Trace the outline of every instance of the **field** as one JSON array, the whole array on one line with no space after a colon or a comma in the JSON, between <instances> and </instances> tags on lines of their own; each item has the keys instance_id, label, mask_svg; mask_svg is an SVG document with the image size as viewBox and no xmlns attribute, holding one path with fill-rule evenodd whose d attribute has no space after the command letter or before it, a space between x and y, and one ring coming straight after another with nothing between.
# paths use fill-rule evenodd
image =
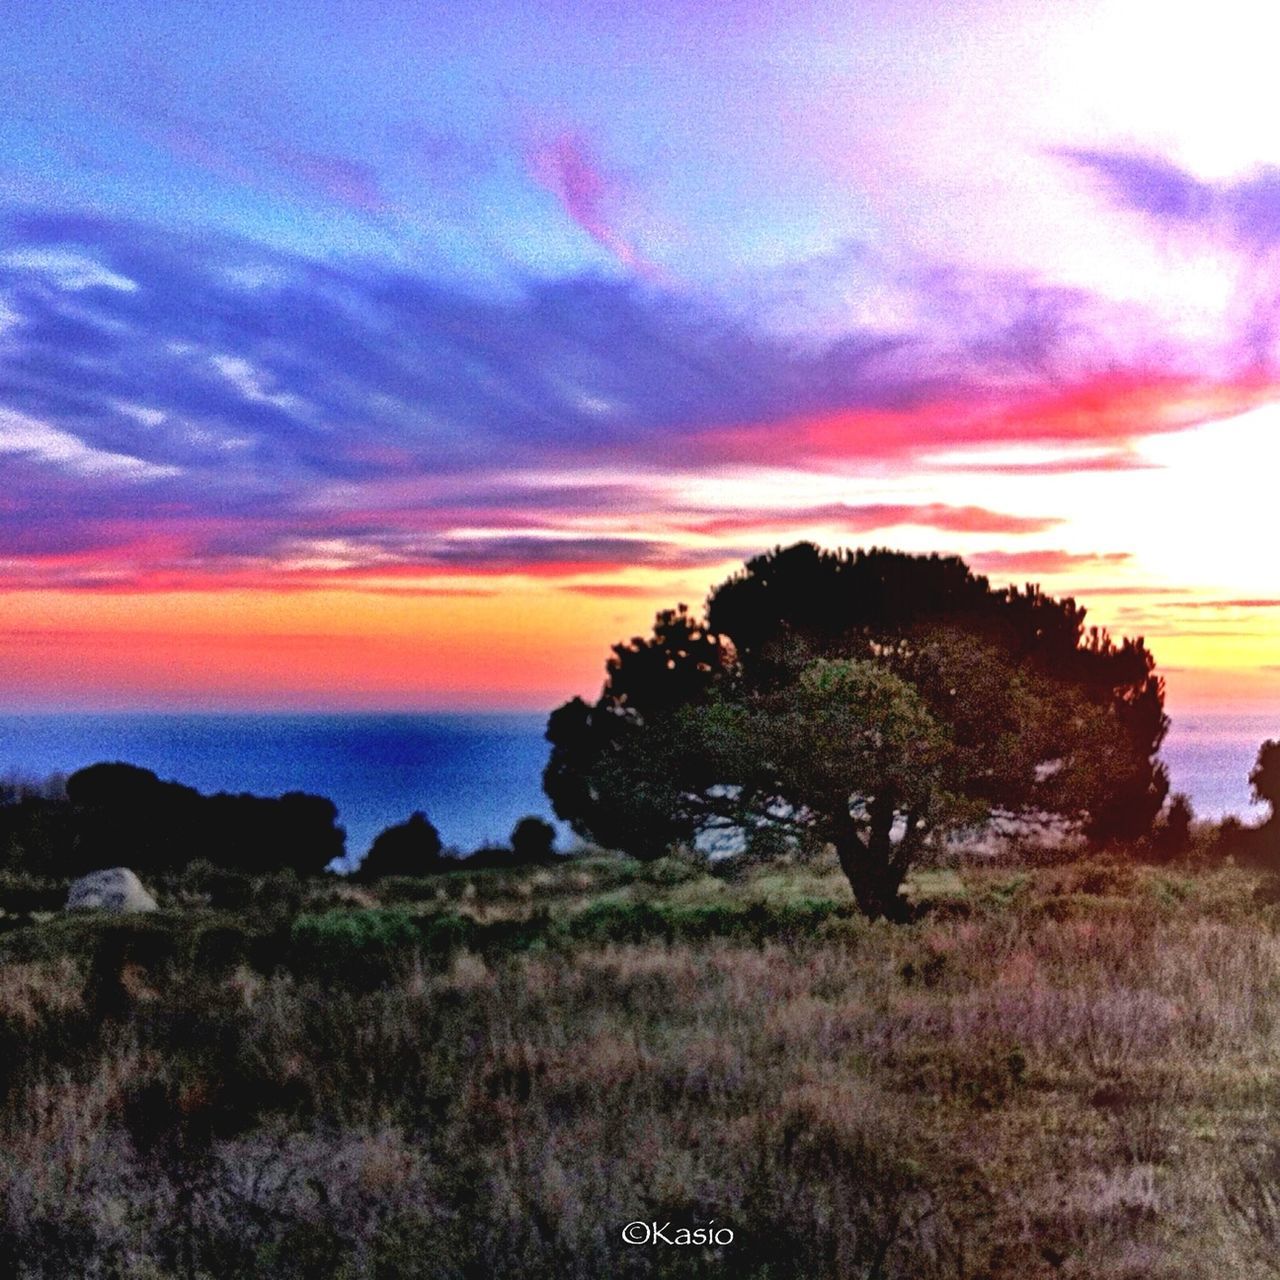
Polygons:
<instances>
[{"instance_id":1,"label":"field","mask_svg":"<svg viewBox=\"0 0 1280 1280\"><path fill-rule=\"evenodd\" d=\"M0 939L0 1274L28 1277L630 1277L653 1276L982 1278L1263 1276L1280 1274L1280 912L1268 880L1231 866L1187 871L1101 860L919 872L910 885L918 916L911 925L869 924L851 912L846 884L823 863L773 862L731 875L675 859L645 866L603 856L547 868L386 882L379 890L195 874L158 888L164 909L152 918L117 921L17 916ZM631 1222L720 1233L720 1244L623 1243Z\"/></svg>"}]
</instances>

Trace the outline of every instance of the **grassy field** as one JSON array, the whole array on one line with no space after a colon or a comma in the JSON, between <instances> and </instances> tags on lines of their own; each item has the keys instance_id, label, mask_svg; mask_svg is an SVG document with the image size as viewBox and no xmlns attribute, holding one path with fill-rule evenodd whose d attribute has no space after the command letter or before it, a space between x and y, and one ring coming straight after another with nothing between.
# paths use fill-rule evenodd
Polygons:
<instances>
[{"instance_id":1,"label":"grassy field","mask_svg":"<svg viewBox=\"0 0 1280 1280\"><path fill-rule=\"evenodd\" d=\"M386 883L377 893L329 884L184 882L162 887L159 916L125 922L24 917L0 937L0 1274L39 1277L611 1277L652 1276L984 1278L1269 1276L1280 1268L1280 910L1267 881L1232 867L1185 872L1103 861L919 873L910 885L919 916L911 925L870 924L853 914L843 880L824 866L768 864L730 878L678 860L648 866L602 858L517 873L486 872ZM620 1232L633 1221L734 1233L731 1243L626 1245Z\"/></svg>"}]
</instances>

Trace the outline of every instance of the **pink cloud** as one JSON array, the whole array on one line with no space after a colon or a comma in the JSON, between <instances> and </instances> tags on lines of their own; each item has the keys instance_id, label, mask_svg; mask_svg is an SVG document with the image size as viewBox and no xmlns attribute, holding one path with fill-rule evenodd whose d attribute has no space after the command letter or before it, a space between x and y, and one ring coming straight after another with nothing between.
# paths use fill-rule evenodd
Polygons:
<instances>
[{"instance_id":1,"label":"pink cloud","mask_svg":"<svg viewBox=\"0 0 1280 1280\"><path fill-rule=\"evenodd\" d=\"M729 513L698 521L688 526L689 531L705 534L715 534L774 529L806 524L833 524L853 533L910 525L952 532L996 533L1013 534L1042 532L1063 522L1057 517L1026 517L997 512L978 506L955 506L939 503L923 504L865 504L861 505L829 504L816 507Z\"/></svg>"},{"instance_id":2,"label":"pink cloud","mask_svg":"<svg viewBox=\"0 0 1280 1280\"><path fill-rule=\"evenodd\" d=\"M558 198L568 216L593 239L625 265L645 273L652 273L654 269L617 225L617 207L622 188L618 180L602 168L584 138L571 132L562 132L553 139L534 148L528 157L529 170L536 181Z\"/></svg>"},{"instance_id":3,"label":"pink cloud","mask_svg":"<svg viewBox=\"0 0 1280 1280\"><path fill-rule=\"evenodd\" d=\"M1134 441L1237 415L1253 407L1280 400L1280 384L1255 376L1222 383L1168 374L1108 374L1057 390L964 396L917 403L901 409L857 408L775 422L707 430L690 443L707 457L761 463L784 460L791 466L854 458L891 462L968 448L1034 445L1063 447L1112 446L1111 453L1100 463L1096 452L1082 458L1013 464L1013 469L1034 472L1132 468L1131 446Z\"/></svg>"},{"instance_id":4,"label":"pink cloud","mask_svg":"<svg viewBox=\"0 0 1280 1280\"><path fill-rule=\"evenodd\" d=\"M1187 600L1162 603L1159 607L1167 609L1237 610L1263 610L1280 608L1280 599L1272 598L1245 598L1240 599L1206 600Z\"/></svg>"},{"instance_id":5,"label":"pink cloud","mask_svg":"<svg viewBox=\"0 0 1280 1280\"><path fill-rule=\"evenodd\" d=\"M1130 553L1124 552L1098 553L1074 553L1059 549L1037 549L1017 552L992 551L975 554L966 558L973 569L985 573L1002 573L1009 572L1054 574L1081 568L1124 563L1131 558Z\"/></svg>"},{"instance_id":6,"label":"pink cloud","mask_svg":"<svg viewBox=\"0 0 1280 1280\"><path fill-rule=\"evenodd\" d=\"M282 169L331 199L368 213L383 212L388 206L376 174L369 165L343 156L274 148L271 153L273 159Z\"/></svg>"},{"instance_id":7,"label":"pink cloud","mask_svg":"<svg viewBox=\"0 0 1280 1280\"><path fill-rule=\"evenodd\" d=\"M560 590L592 598L643 598L662 594L659 589L633 584L611 583L566 584Z\"/></svg>"}]
</instances>

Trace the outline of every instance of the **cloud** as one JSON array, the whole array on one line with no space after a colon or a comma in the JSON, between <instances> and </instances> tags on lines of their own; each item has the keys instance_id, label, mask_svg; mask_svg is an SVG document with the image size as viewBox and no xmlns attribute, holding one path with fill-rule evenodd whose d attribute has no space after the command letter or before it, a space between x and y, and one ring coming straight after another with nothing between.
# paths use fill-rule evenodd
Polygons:
<instances>
[{"instance_id":1,"label":"cloud","mask_svg":"<svg viewBox=\"0 0 1280 1280\"><path fill-rule=\"evenodd\" d=\"M1228 282L1232 299L1226 315L1220 318L1222 328L1221 345L1227 358L1249 368L1274 370L1280 355L1280 177L1280 168L1266 165L1232 180L1204 181L1164 158L1138 152L1066 148L1057 154L1095 178L1115 206L1139 215L1166 233L1175 233L1191 246L1227 251L1227 260L1214 262L1215 271Z\"/></svg>"},{"instance_id":2,"label":"cloud","mask_svg":"<svg viewBox=\"0 0 1280 1280\"><path fill-rule=\"evenodd\" d=\"M530 173L539 184L555 195L572 221L623 264L650 274L655 270L618 226L618 208L624 191L619 180L605 171L583 137L573 132L561 132L557 136L534 147L527 157Z\"/></svg>"},{"instance_id":3,"label":"cloud","mask_svg":"<svg viewBox=\"0 0 1280 1280\"><path fill-rule=\"evenodd\" d=\"M1166 159L1142 153L1081 148L1060 150L1059 155L1098 178L1107 194L1118 205L1162 224L1200 230L1257 253L1280 245L1280 168L1265 166L1237 179L1214 182L1201 180Z\"/></svg>"},{"instance_id":4,"label":"cloud","mask_svg":"<svg viewBox=\"0 0 1280 1280\"><path fill-rule=\"evenodd\" d=\"M1072 450L1050 457L1037 457L1023 461L977 457L967 460L961 455L940 459L931 459L932 464L951 472L1031 476L1081 474L1095 472L1122 472L1160 469L1158 465L1129 448L1102 450Z\"/></svg>"},{"instance_id":5,"label":"cloud","mask_svg":"<svg viewBox=\"0 0 1280 1280\"><path fill-rule=\"evenodd\" d=\"M1053 342L1071 328L1058 318L1036 330L1035 358L1014 378L1016 344L987 342L971 315L976 280L931 284L941 301L918 332L849 329L826 338L788 336L671 286L588 277L520 280L495 293L472 292L364 261L313 261L230 239L186 236L102 217L12 215L0 222L0 295L13 322L4 335L2 408L14 478L0 512L0 554L21 553L24 582L196 582L263 581L315 544L342 542L347 560L290 577L314 585L391 564L438 572L535 572L540 565L693 564L702 551L679 554L668 544L682 522L702 521L701 537L735 544L706 550L704 565L749 552L734 541L791 520L832 520L852 532L912 524L948 532L1034 534L1053 521L961 505L884 503L728 514L688 509L679 502L680 478L769 465L820 471L915 467L963 469L976 448L1009 449L1009 468L1032 445L1050 453L1024 464L1038 470L1133 466L1133 442L1280 397L1263 375L1224 381L1183 369L1107 367L1062 378ZM997 332L1018 331L1030 295L1017 280L993 279L987 305ZM70 264L137 287L82 287Z\"/></svg>"},{"instance_id":6,"label":"cloud","mask_svg":"<svg viewBox=\"0 0 1280 1280\"><path fill-rule=\"evenodd\" d=\"M173 466L154 464L139 458L93 448L74 435L28 417L0 409L0 454L17 455L27 460L50 465L91 479L134 482L176 476L180 469Z\"/></svg>"},{"instance_id":7,"label":"cloud","mask_svg":"<svg viewBox=\"0 0 1280 1280\"><path fill-rule=\"evenodd\" d=\"M858 458L886 462L916 460L948 470L963 465L963 451L979 448L1025 449L1039 444L1069 450L1087 448L1084 471L1098 460L1097 447L1115 445L1102 469L1111 469L1118 455L1126 455L1137 440L1233 416L1280 398L1280 383L1253 373L1228 382L1140 370L1131 372L1106 372L1068 387L1008 392L973 386L901 407L863 406L737 428L715 429L690 444L706 456L761 463L784 461L812 465ZM1056 462L1013 463L1005 465L1035 473L1065 469Z\"/></svg>"},{"instance_id":8,"label":"cloud","mask_svg":"<svg viewBox=\"0 0 1280 1280\"><path fill-rule=\"evenodd\" d=\"M1165 158L1140 153L1084 148L1062 148L1056 154L1099 178L1106 191L1120 205L1158 220L1191 225L1202 225L1218 217L1222 200L1220 192L1213 184L1202 182Z\"/></svg>"},{"instance_id":9,"label":"cloud","mask_svg":"<svg viewBox=\"0 0 1280 1280\"><path fill-rule=\"evenodd\" d=\"M1113 585L1091 586L1088 590L1089 596L1125 597L1123 596L1151 597L1165 595L1181 595L1189 593L1190 589L1185 587L1167 586L1156 584L1124 584L1122 585Z\"/></svg>"},{"instance_id":10,"label":"cloud","mask_svg":"<svg viewBox=\"0 0 1280 1280\"><path fill-rule=\"evenodd\" d=\"M269 152L271 159L286 173L300 180L329 199L370 214L384 213L389 206L377 174L369 164L343 156L273 146Z\"/></svg>"},{"instance_id":11,"label":"cloud","mask_svg":"<svg viewBox=\"0 0 1280 1280\"><path fill-rule=\"evenodd\" d=\"M1280 608L1280 598L1242 598L1240 599L1206 600L1187 600L1158 603L1156 607L1174 610L1186 609L1209 610L1266 610Z\"/></svg>"},{"instance_id":12,"label":"cloud","mask_svg":"<svg viewBox=\"0 0 1280 1280\"><path fill-rule=\"evenodd\" d=\"M1020 534L1042 532L1063 522L1056 517L1026 517L997 512L981 507L930 503L926 504L830 504L805 508L769 509L753 512L735 512L693 521L686 526L690 531L705 534L790 528L821 524L838 526L847 532L859 533L909 525L951 532Z\"/></svg>"},{"instance_id":13,"label":"cloud","mask_svg":"<svg viewBox=\"0 0 1280 1280\"><path fill-rule=\"evenodd\" d=\"M1102 553L1076 553L1058 549L1036 549L1016 552L993 551L981 552L966 557L970 566L978 572L991 574L1010 573L1032 573L1055 574L1093 567L1122 564L1131 558L1129 553L1122 552Z\"/></svg>"},{"instance_id":14,"label":"cloud","mask_svg":"<svg viewBox=\"0 0 1280 1280\"><path fill-rule=\"evenodd\" d=\"M652 586L624 583L575 583L563 585L560 589L566 592L593 598L617 599L647 598L659 593Z\"/></svg>"},{"instance_id":15,"label":"cloud","mask_svg":"<svg viewBox=\"0 0 1280 1280\"><path fill-rule=\"evenodd\" d=\"M24 249L18 248L0 256L0 267L39 274L48 277L58 288L69 291L99 288L118 290L127 293L136 292L139 286L134 280L105 268L90 256L67 249Z\"/></svg>"}]
</instances>

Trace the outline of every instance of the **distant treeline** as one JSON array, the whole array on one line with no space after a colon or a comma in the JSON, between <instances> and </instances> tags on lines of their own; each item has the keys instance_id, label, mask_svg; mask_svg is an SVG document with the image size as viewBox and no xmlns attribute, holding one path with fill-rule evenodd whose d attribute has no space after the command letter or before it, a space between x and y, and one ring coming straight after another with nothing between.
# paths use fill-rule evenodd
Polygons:
<instances>
[{"instance_id":1,"label":"distant treeline","mask_svg":"<svg viewBox=\"0 0 1280 1280\"><path fill-rule=\"evenodd\" d=\"M275 798L223 793L208 796L180 783L162 780L149 770L118 762L96 764L39 787L10 785L6 803L0 805L0 861L6 869L47 877L75 876L96 868L125 865L141 875L177 870L198 859L233 869L260 871L291 869L302 875L315 875L345 853L345 830L337 824L338 808L325 797L295 792Z\"/></svg>"},{"instance_id":2,"label":"distant treeline","mask_svg":"<svg viewBox=\"0 0 1280 1280\"><path fill-rule=\"evenodd\" d=\"M144 876L180 871L195 861L257 874L290 870L303 877L319 875L346 853L345 835L335 804L325 797L296 791L275 797L220 792L209 796L181 783L162 780L152 771L122 762L93 764L64 778L57 776L38 784L13 780L0 783L0 871L57 879L78 876L96 868L123 865ZM522 819L512 834L512 845L482 849L464 860L444 854L437 830L420 813L378 835L357 873L365 880L388 875L420 875L467 866L510 865L553 857L554 828L536 817Z\"/></svg>"}]
</instances>

